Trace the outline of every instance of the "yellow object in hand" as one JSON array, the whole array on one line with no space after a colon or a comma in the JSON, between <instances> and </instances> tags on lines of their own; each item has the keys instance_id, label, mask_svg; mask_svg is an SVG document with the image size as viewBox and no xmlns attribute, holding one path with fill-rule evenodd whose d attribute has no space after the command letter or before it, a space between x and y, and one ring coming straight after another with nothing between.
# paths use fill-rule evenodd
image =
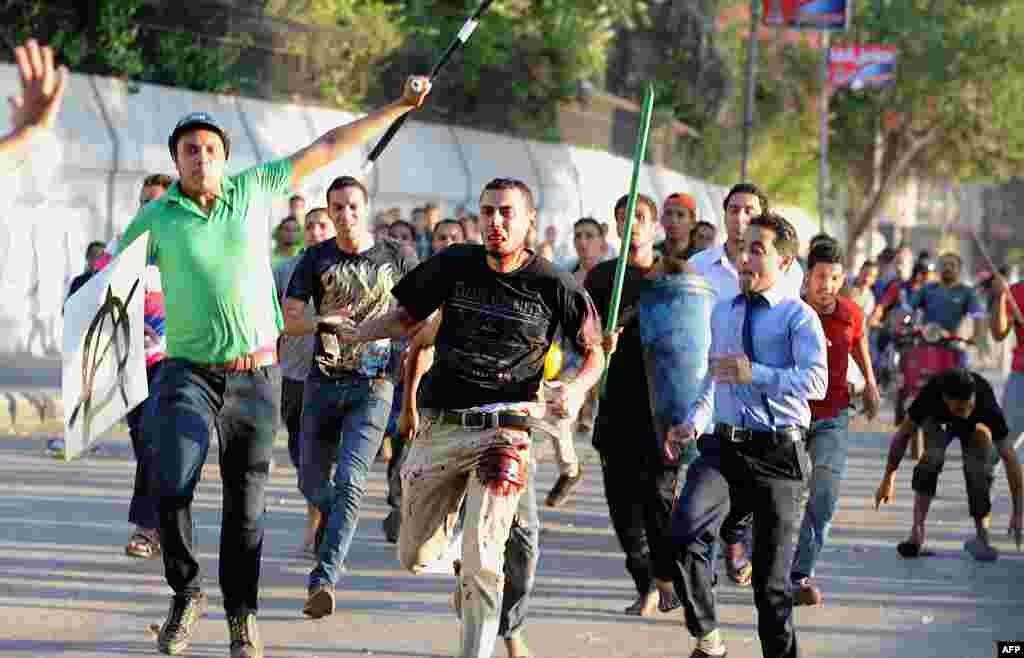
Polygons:
<instances>
[{"instance_id":1,"label":"yellow object in hand","mask_svg":"<svg viewBox=\"0 0 1024 658\"><path fill-rule=\"evenodd\" d=\"M559 376L563 363L563 353L558 343L553 343L546 355L544 362L544 377L545 381L553 381Z\"/></svg>"}]
</instances>

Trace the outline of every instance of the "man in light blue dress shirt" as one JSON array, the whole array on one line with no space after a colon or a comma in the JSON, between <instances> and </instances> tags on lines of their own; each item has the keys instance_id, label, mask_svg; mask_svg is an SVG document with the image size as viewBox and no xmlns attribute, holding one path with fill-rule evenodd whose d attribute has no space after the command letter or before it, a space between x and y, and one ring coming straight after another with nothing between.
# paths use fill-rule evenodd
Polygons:
<instances>
[{"instance_id":1,"label":"man in light blue dress shirt","mask_svg":"<svg viewBox=\"0 0 1024 658\"><path fill-rule=\"evenodd\" d=\"M739 261L741 241L751 219L769 211L769 199L755 184L744 182L733 185L723 202L726 231L725 244L694 255L689 262L696 272L707 279L719 300L732 299L740 293ZM733 514L722 524L721 535L725 548L725 563L727 576L735 583L742 586L750 586L752 569L748 556L751 540L749 515L741 516ZM800 263L794 258L776 285L779 293L788 298L800 298L804 274Z\"/></svg>"},{"instance_id":2,"label":"man in light blue dress shirt","mask_svg":"<svg viewBox=\"0 0 1024 658\"><path fill-rule=\"evenodd\" d=\"M778 283L796 256L799 241L791 224L781 217L768 213L752 219L743 236L738 260L741 295L719 301L712 313L710 367L698 398L685 421L669 430L665 459L671 460L707 426L708 433L699 439L700 457L691 465L673 518L672 537L678 552L680 575L675 587L685 609L687 629L699 642L691 658L725 655L726 649L718 628L709 551L729 510L752 513L754 521L753 586L763 653L768 658L797 658L797 644L792 622L793 599L788 576L793 556L793 540L800 517L799 501L809 470L802 439L812 419L808 401L823 399L827 386L826 339L818 316L803 300L787 296Z\"/></svg>"}]
</instances>

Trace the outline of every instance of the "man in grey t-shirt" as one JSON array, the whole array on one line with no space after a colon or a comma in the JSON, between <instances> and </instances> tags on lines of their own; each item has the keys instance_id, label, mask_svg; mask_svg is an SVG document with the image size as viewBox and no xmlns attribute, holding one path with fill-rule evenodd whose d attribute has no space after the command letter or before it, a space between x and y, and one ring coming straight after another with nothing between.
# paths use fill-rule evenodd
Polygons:
<instances>
[{"instance_id":1,"label":"man in grey t-shirt","mask_svg":"<svg viewBox=\"0 0 1024 658\"><path fill-rule=\"evenodd\" d=\"M278 342L278 351L282 374L282 398L281 407L282 421L287 429L289 454L293 464L301 474L299 459L301 453L299 443L301 412L303 404L303 389L312 364L316 348L316 335L290 336L282 334ZM306 246L312 246L335 237L336 229L324 207L314 209L306 214L304 228ZM274 280L279 299L283 301L292 275L302 256L301 253L280 262L274 269ZM318 508L307 502L307 524L302 549L312 555L320 514ZM312 304L306 306L306 313L311 317L315 314Z\"/></svg>"}]
</instances>

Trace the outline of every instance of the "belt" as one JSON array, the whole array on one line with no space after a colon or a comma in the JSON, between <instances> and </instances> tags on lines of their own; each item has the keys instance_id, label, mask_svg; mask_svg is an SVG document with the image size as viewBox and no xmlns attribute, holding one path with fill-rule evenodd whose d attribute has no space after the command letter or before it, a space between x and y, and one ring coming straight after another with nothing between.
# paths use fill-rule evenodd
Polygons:
<instances>
[{"instance_id":1,"label":"belt","mask_svg":"<svg viewBox=\"0 0 1024 658\"><path fill-rule=\"evenodd\" d=\"M723 423L717 423L714 430L714 436L720 440L732 443L744 443L750 441L766 442L797 441L803 440L805 432L803 428L796 426L788 426L779 428L774 431L763 431L737 427Z\"/></svg>"},{"instance_id":2,"label":"belt","mask_svg":"<svg viewBox=\"0 0 1024 658\"><path fill-rule=\"evenodd\" d=\"M529 431L540 427L540 423L529 416L511 413L495 412L461 412L446 410L440 410L436 417L439 423L459 426L472 430L485 430L503 428L516 429Z\"/></svg>"},{"instance_id":3,"label":"belt","mask_svg":"<svg viewBox=\"0 0 1024 658\"><path fill-rule=\"evenodd\" d=\"M213 370L224 372L246 372L255 370L260 368L272 366L278 363L277 353L275 349L265 349L255 352L242 355L234 359L220 363L211 363L199 364L204 367Z\"/></svg>"}]
</instances>

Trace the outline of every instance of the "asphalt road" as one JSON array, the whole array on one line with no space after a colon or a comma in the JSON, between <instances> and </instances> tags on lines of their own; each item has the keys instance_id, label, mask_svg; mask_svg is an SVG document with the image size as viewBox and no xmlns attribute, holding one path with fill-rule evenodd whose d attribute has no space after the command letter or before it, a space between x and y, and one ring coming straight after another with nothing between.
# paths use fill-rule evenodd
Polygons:
<instances>
[{"instance_id":1,"label":"asphalt road","mask_svg":"<svg viewBox=\"0 0 1024 658\"><path fill-rule=\"evenodd\" d=\"M881 471L886 434L851 434L851 464L831 540L819 564L818 580L827 598L824 607L797 609L796 619L802 656L868 657L989 658L996 640L1024 639L1024 558L1004 539L1009 503L1004 477L997 479L994 506L1000 561L976 564L960 548L971 532L957 447L952 448L932 512L929 541L937 556L913 561L899 558L894 545L905 537L910 518L910 467L900 470L897 502L878 513L869 507ZM117 657L158 655L148 625L163 621L169 598L159 561L136 561L122 554L131 529L126 517L135 466L125 437L106 441L100 455L67 465L43 454L44 437L8 437L0 442L0 657ZM419 658L456 655L458 625L448 605L453 579L442 576L414 576L399 570L393 546L384 542L379 523L386 513L382 463L373 472L361 522L339 590L338 613L321 621L304 620L301 610L310 563L299 556L304 510L290 465L276 468L269 491L260 623L269 656ZM682 625L682 611L643 620L621 614L635 596L608 519L598 466L586 451L588 465L582 489L563 509L542 511L541 561L526 637L538 658L688 656L694 645ZM189 654L196 657L227 656L227 631L216 581L220 504L219 472L209 464L195 502L198 540L212 604ZM732 658L760 657L751 590L728 585L718 589L724 635ZM556 476L551 464L543 463L539 483L545 492ZM283 447L276 454L278 464L288 464Z\"/></svg>"}]
</instances>

